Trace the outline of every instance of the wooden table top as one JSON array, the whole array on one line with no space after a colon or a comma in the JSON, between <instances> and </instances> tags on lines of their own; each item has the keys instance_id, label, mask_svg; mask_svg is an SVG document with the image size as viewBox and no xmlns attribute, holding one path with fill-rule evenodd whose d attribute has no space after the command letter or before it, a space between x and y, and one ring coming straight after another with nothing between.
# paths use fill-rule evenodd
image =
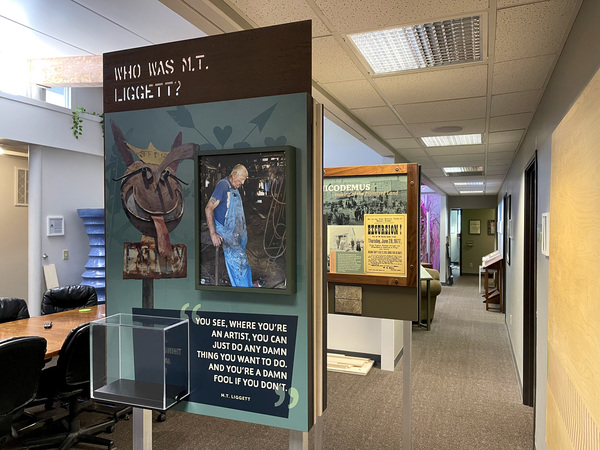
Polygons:
<instances>
[{"instance_id":1,"label":"wooden table top","mask_svg":"<svg viewBox=\"0 0 600 450\"><path fill-rule=\"evenodd\" d=\"M73 310L13 321L0 324L0 340L13 337L30 336L37 336L44 337L47 341L46 358L58 356L59 351L65 339L71 330L81 324L105 317L105 304L101 305L95 306L78 310ZM44 324L49 321L52 321L52 327L48 329L44 329Z\"/></svg>"}]
</instances>

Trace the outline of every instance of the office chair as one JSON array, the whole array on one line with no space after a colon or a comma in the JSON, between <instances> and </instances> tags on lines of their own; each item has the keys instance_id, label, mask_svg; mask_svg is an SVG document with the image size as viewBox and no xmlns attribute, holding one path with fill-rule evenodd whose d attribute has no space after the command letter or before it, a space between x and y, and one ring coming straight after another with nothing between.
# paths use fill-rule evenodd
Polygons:
<instances>
[{"instance_id":1,"label":"office chair","mask_svg":"<svg viewBox=\"0 0 600 450\"><path fill-rule=\"evenodd\" d=\"M42 315L48 314L97 305L98 301L96 292L94 287L85 285L70 285L66 286L49 289L43 294L41 310Z\"/></svg>"},{"instance_id":2,"label":"office chair","mask_svg":"<svg viewBox=\"0 0 600 450\"><path fill-rule=\"evenodd\" d=\"M31 317L30 316L28 310L27 303L23 299L11 297L0 297L0 323L2 323Z\"/></svg>"},{"instance_id":3,"label":"office chair","mask_svg":"<svg viewBox=\"0 0 600 450\"><path fill-rule=\"evenodd\" d=\"M25 407L33 401L36 396L41 372L44 365L44 358L47 344L45 338L30 336L10 338L0 341L0 393L0 445L10 436L17 438L18 433L13 424L23 413Z\"/></svg>"},{"instance_id":4,"label":"office chair","mask_svg":"<svg viewBox=\"0 0 600 450\"><path fill-rule=\"evenodd\" d=\"M81 430L80 417L83 411L87 411L94 404L90 397L90 345L89 332L90 324L86 323L73 329L66 338L60 350L56 366L43 370L38 391L38 399L52 399L68 404L68 415L63 423L66 429L55 434L25 442L26 448L31 448L58 444L60 449L68 449L80 442L105 446L109 449L113 448L113 441L94 435L103 431L112 432L118 419L114 415L97 424Z\"/></svg>"}]
</instances>

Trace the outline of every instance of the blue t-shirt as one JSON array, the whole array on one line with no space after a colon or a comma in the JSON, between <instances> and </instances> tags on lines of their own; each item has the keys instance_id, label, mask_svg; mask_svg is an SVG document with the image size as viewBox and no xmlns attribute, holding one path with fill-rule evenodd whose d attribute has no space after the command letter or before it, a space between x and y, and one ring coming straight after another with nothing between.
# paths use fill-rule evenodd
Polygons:
<instances>
[{"instance_id":1,"label":"blue t-shirt","mask_svg":"<svg viewBox=\"0 0 600 450\"><path fill-rule=\"evenodd\" d=\"M214 213L214 217L220 224L224 225L227 211L229 203L229 196L233 194L235 195L239 195L236 189L232 186L227 177L220 180L217 184L213 193L211 197L212 197L219 201L219 205L215 208Z\"/></svg>"}]
</instances>

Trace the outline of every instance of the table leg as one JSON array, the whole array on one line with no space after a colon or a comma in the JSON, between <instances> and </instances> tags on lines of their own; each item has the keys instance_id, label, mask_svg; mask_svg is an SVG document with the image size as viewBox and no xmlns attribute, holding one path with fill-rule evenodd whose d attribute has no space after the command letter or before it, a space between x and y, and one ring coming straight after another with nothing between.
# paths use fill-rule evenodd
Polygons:
<instances>
[{"instance_id":1,"label":"table leg","mask_svg":"<svg viewBox=\"0 0 600 450\"><path fill-rule=\"evenodd\" d=\"M431 297L430 284L430 280L426 280L427 290L427 331L431 331L431 322L430 309Z\"/></svg>"}]
</instances>

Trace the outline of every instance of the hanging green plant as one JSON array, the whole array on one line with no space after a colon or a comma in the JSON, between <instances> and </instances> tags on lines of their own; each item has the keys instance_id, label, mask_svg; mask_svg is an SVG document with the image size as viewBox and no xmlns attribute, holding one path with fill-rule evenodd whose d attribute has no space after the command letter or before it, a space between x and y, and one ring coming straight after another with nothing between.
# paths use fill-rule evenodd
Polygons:
<instances>
[{"instance_id":1,"label":"hanging green plant","mask_svg":"<svg viewBox=\"0 0 600 450\"><path fill-rule=\"evenodd\" d=\"M95 112L88 113L84 107L76 107L72 112L72 122L73 120L72 129L73 135L77 140L82 135L83 127L83 120L81 117L81 113L87 113L92 115L99 116L101 119L100 123L102 130L104 136L104 119L103 114L99 114Z\"/></svg>"}]
</instances>

